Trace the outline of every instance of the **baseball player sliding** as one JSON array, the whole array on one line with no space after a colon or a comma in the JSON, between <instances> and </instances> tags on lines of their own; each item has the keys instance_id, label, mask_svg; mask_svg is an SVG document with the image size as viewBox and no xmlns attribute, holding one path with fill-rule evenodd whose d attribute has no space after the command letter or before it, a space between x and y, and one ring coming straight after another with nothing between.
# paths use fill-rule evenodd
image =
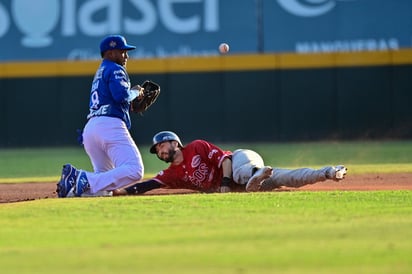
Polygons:
<instances>
[{"instance_id":1,"label":"baseball player sliding","mask_svg":"<svg viewBox=\"0 0 412 274\"><path fill-rule=\"evenodd\" d=\"M150 149L151 153L156 154L159 159L171 164L168 168L158 173L154 178L113 191L113 195L130 195L141 194L153 189L164 187L170 188L191 189L203 192L229 192L238 185L243 186L247 192L268 191L282 186L297 187L322 181L329 179L334 180L342 180L348 171L343 165L333 166L327 166L320 169L302 168L292 170L288 169L273 168L265 165L261 156L252 150L244 149L238 149L233 152L225 151L213 144L204 140L196 140L184 146L176 133L169 131L162 131L153 136L153 144Z\"/></svg>"},{"instance_id":2,"label":"baseball player sliding","mask_svg":"<svg viewBox=\"0 0 412 274\"><path fill-rule=\"evenodd\" d=\"M85 150L89 157L93 166L94 172L77 169L71 164L64 165L62 171L60 180L57 184L57 193L59 197L82 196L110 196L114 189L120 188L142 179L144 175L144 166L140 152L129 132L131 126L130 111L137 112L144 111L160 92L160 87L150 81L145 81L144 87L136 86L132 88L126 68L128 57L128 51L136 49L136 47L128 44L123 36L117 35L111 35L104 38L100 44L100 52L103 59L93 79L90 95L88 120L84 128L82 136ZM151 93L149 102L145 102L146 95ZM143 101L143 107L138 106Z\"/></svg>"}]
</instances>

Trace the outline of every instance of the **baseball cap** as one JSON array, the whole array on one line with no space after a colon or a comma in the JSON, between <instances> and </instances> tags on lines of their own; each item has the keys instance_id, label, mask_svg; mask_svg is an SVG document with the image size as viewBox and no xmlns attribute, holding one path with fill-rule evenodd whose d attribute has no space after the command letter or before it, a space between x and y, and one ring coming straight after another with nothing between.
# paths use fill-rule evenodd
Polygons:
<instances>
[{"instance_id":1,"label":"baseball cap","mask_svg":"<svg viewBox=\"0 0 412 274\"><path fill-rule=\"evenodd\" d=\"M108 50L116 49L125 50L131 50L136 49L136 47L131 45L127 44L126 40L123 36L119 35L109 35L102 40L100 44L100 51L102 56L104 52Z\"/></svg>"}]
</instances>

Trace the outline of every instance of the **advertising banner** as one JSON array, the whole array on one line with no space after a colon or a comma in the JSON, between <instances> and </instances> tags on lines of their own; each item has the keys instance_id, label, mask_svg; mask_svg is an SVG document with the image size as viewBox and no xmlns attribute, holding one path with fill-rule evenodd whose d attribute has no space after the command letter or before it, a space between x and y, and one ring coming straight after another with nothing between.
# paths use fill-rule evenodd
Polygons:
<instances>
[{"instance_id":1,"label":"advertising banner","mask_svg":"<svg viewBox=\"0 0 412 274\"><path fill-rule=\"evenodd\" d=\"M217 55L219 43L226 42L230 44L231 53L241 54L247 53L290 52L306 53L314 52L389 50L412 47L412 17L410 13L412 9L412 1L407 0L239 0L36 0L1 0L0 5L0 40L2 47L0 54L0 62L13 62L23 60L84 60L100 58L97 45L106 34L123 34L130 43L138 46L137 50L131 52L132 58L156 58L180 56Z\"/></svg>"}]
</instances>

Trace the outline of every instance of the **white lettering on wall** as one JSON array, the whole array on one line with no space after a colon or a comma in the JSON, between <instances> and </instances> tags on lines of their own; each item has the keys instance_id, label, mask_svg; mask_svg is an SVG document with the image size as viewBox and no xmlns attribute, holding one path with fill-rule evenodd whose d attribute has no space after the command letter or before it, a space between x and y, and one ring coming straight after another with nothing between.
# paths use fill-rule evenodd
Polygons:
<instances>
[{"instance_id":1,"label":"white lettering on wall","mask_svg":"<svg viewBox=\"0 0 412 274\"><path fill-rule=\"evenodd\" d=\"M6 10L0 3L0 37L4 35L8 30L10 25L10 20Z\"/></svg>"},{"instance_id":2,"label":"white lettering on wall","mask_svg":"<svg viewBox=\"0 0 412 274\"><path fill-rule=\"evenodd\" d=\"M121 14L121 1L105 0L91 0L87 2L80 8L78 16L79 22L79 27L82 32L83 33L89 36L100 36L109 33L117 33L121 32L121 23L122 19ZM99 22L93 21L93 15L103 9L107 16L107 20Z\"/></svg>"},{"instance_id":3,"label":"white lettering on wall","mask_svg":"<svg viewBox=\"0 0 412 274\"><path fill-rule=\"evenodd\" d=\"M60 15L60 2L57 0L36 0L35 5L29 6L34 3L27 0L13 0L11 3L11 13L13 17L13 21L16 26L24 35L21 42L25 47L47 47L53 43L53 38L49 35L58 23Z\"/></svg>"},{"instance_id":4,"label":"white lettering on wall","mask_svg":"<svg viewBox=\"0 0 412 274\"><path fill-rule=\"evenodd\" d=\"M215 32L219 30L219 11L218 0L210 0L212 1L207 1L205 2L204 15L204 30L208 32Z\"/></svg>"},{"instance_id":5,"label":"white lettering on wall","mask_svg":"<svg viewBox=\"0 0 412 274\"><path fill-rule=\"evenodd\" d=\"M126 17L124 21L125 32L129 34L138 35L143 35L149 33L155 29L157 22L157 15L155 7L147 0L131 0L132 5L136 8L137 11L141 11L138 13L142 18L138 20Z\"/></svg>"},{"instance_id":6,"label":"white lettering on wall","mask_svg":"<svg viewBox=\"0 0 412 274\"><path fill-rule=\"evenodd\" d=\"M76 21L75 19L76 15L75 5L76 1L74 0L64 0L62 6L62 10L64 11L61 16L62 28L61 32L63 36L71 36L75 35L76 31Z\"/></svg>"},{"instance_id":7,"label":"white lettering on wall","mask_svg":"<svg viewBox=\"0 0 412 274\"><path fill-rule=\"evenodd\" d=\"M319 16L328 12L336 6L335 0L305 0L301 1L297 0L277 0L278 4L285 10L290 13L296 16L306 17L310 17Z\"/></svg>"},{"instance_id":8,"label":"white lettering on wall","mask_svg":"<svg viewBox=\"0 0 412 274\"><path fill-rule=\"evenodd\" d=\"M198 15L194 15L190 17L183 19L184 18L179 18L174 14L173 9L173 4L178 3L185 0L161 0L157 3L159 3L159 15L163 20L166 26L168 26L172 32L179 33L190 33L194 32L199 29L200 23L200 19ZM199 0L191 0L191 3L199 2Z\"/></svg>"},{"instance_id":9,"label":"white lettering on wall","mask_svg":"<svg viewBox=\"0 0 412 274\"><path fill-rule=\"evenodd\" d=\"M6 35L12 22L24 36L21 41L25 47L43 47L50 46L53 42L53 38L49 35L60 25L60 36L67 37L82 35L96 37L113 33L122 33L136 35L143 35L153 32L160 24L167 30L175 34L184 34L202 32L219 32L219 12L218 7L219 0L159 0L155 1L145 0L59 0L11 0L11 11L7 11L0 2L0 37ZM194 4L202 6L201 12L194 11L190 16L182 17L178 15L179 8ZM125 15L126 4L132 5L133 11L128 10L129 15ZM103 15L103 19L96 20L96 14Z\"/></svg>"},{"instance_id":10,"label":"white lettering on wall","mask_svg":"<svg viewBox=\"0 0 412 274\"><path fill-rule=\"evenodd\" d=\"M187 18L179 18L175 13L174 8L175 4L187 3L197 4L201 4L204 0L158 0L159 8L159 16L163 22L163 23L171 32L184 34L187 33L193 33L198 32L201 28L201 22L202 16L198 14L194 14ZM205 1L204 14L204 25L203 29L209 32L218 31L218 16L216 16L218 13L218 0L211 0Z\"/></svg>"},{"instance_id":11,"label":"white lettering on wall","mask_svg":"<svg viewBox=\"0 0 412 274\"><path fill-rule=\"evenodd\" d=\"M396 50L400 49L399 42L396 38L392 38L388 39L365 39L353 40L331 41L326 41L320 42L316 41L308 42L298 42L295 47L297 53L301 53L334 52L345 52L368 51L377 51Z\"/></svg>"}]
</instances>

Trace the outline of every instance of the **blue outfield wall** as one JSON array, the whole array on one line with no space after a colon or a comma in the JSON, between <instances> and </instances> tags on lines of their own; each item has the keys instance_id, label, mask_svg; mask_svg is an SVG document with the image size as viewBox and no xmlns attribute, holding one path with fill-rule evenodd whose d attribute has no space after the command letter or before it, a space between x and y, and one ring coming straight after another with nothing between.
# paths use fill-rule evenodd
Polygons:
<instances>
[{"instance_id":1,"label":"blue outfield wall","mask_svg":"<svg viewBox=\"0 0 412 274\"><path fill-rule=\"evenodd\" d=\"M258 142L372 139L412 139L412 77L412 50L370 53L298 54L240 55L216 57L159 59L130 61L128 65L132 83L139 83L146 79L151 79L162 85L162 92L155 105L142 115L132 114L132 135L139 144L149 144L154 133L161 130L174 130L186 141L198 138L204 138L217 142ZM0 121L2 128L0 147L76 145L76 129L83 127L87 113L90 85L98 62L48 62L40 63L0 64Z\"/></svg>"}]
</instances>

